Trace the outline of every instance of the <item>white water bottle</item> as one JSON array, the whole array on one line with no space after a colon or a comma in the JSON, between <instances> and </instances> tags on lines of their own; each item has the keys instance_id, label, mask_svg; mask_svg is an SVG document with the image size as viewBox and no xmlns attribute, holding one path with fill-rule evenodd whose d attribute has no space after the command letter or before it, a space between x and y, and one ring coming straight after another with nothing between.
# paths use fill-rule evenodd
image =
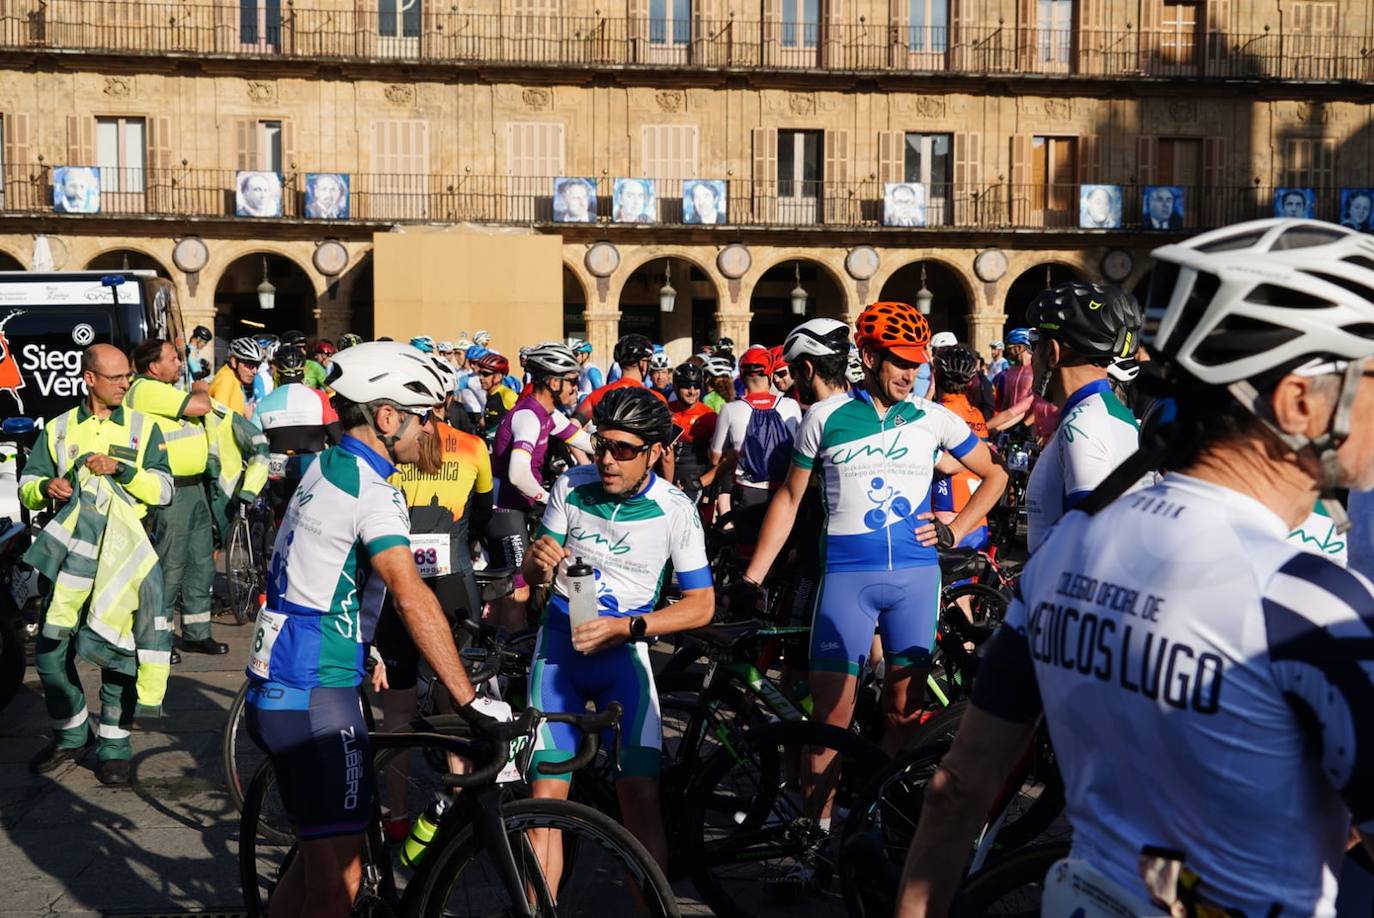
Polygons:
<instances>
[{"instance_id":1,"label":"white water bottle","mask_svg":"<svg viewBox=\"0 0 1374 918\"><path fill-rule=\"evenodd\" d=\"M575 629L582 624L596 619L599 616L595 574L594 570L578 556L574 564L569 566L566 573L569 608L571 627Z\"/></svg>"}]
</instances>

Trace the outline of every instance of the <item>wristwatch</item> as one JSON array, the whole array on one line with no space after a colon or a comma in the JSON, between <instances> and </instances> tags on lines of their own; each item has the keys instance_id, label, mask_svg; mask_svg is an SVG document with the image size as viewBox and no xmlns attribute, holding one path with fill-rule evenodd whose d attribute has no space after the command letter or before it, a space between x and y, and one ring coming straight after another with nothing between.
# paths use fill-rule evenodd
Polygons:
<instances>
[{"instance_id":1,"label":"wristwatch","mask_svg":"<svg viewBox=\"0 0 1374 918\"><path fill-rule=\"evenodd\" d=\"M647 620L642 616L632 616L630 619L629 631L630 629L630 640L635 641L641 640L646 636L647 628Z\"/></svg>"}]
</instances>

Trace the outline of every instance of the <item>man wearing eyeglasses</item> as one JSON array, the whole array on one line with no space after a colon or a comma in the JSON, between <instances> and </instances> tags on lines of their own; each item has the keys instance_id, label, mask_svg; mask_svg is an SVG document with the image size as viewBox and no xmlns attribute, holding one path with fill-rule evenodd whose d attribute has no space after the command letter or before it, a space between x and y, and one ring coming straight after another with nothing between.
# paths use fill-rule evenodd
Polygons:
<instances>
[{"instance_id":1,"label":"man wearing eyeglasses","mask_svg":"<svg viewBox=\"0 0 1374 918\"><path fill-rule=\"evenodd\" d=\"M129 783L130 733L137 703L161 704L161 693L149 696L149 673L139 672L144 665L159 669L163 687L170 660L170 631L159 606L154 612L161 624L156 648L143 649L110 642L99 598L93 601L83 623L81 616L92 588L90 578L57 577L34 658L53 727L53 740L29 762L31 772L42 775L83 756L93 743L98 747L97 779L108 785ZM70 501L86 479L81 473L111 477L133 501L132 510L141 519L150 507L166 505L173 499L173 483L161 429L147 416L122 406L132 376L125 354L107 344L95 344L83 351L81 369L88 396L81 404L46 424L36 440L20 482L20 496L26 506L35 511ZM78 645L71 637L81 624L83 654L101 667L101 717L98 731L93 732L88 720L86 696L74 669Z\"/></svg>"}]
</instances>

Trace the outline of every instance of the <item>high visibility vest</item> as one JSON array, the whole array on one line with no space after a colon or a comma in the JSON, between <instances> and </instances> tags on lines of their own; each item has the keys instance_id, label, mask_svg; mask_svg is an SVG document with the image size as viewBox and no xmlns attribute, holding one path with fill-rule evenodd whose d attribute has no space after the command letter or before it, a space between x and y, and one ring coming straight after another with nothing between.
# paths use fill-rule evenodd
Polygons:
<instances>
[{"instance_id":1,"label":"high visibility vest","mask_svg":"<svg viewBox=\"0 0 1374 918\"><path fill-rule=\"evenodd\" d=\"M209 454L207 470L214 480L220 496L226 500L241 494L252 499L258 495L267 482L270 464L270 450L265 435L241 416L222 403L212 400L212 410L204 418Z\"/></svg>"},{"instance_id":2,"label":"high visibility vest","mask_svg":"<svg viewBox=\"0 0 1374 918\"><path fill-rule=\"evenodd\" d=\"M187 417L182 414L192 395L172 385L151 377L139 376L133 381L124 398L124 406L147 415L161 428L171 474L175 477L196 476L206 471L209 454L209 446L203 422L197 417Z\"/></svg>"},{"instance_id":3,"label":"high visibility vest","mask_svg":"<svg viewBox=\"0 0 1374 918\"><path fill-rule=\"evenodd\" d=\"M46 424L34 447L20 482L20 495L25 505L34 510L42 509L49 502L44 490L49 479L69 476L90 453L107 455L125 464L116 479L137 502L134 510L140 518L146 514L147 506L165 505L172 500L173 483L166 461L166 448L160 428L142 413L121 407L114 409L108 418L101 419L91 414L83 403Z\"/></svg>"}]
</instances>

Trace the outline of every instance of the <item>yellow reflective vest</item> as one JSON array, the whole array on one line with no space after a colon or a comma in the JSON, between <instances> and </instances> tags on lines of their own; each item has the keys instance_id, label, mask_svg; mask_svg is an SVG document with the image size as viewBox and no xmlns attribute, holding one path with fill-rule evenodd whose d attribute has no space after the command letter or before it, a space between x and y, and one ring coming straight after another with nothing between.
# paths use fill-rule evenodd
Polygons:
<instances>
[{"instance_id":1,"label":"yellow reflective vest","mask_svg":"<svg viewBox=\"0 0 1374 918\"><path fill-rule=\"evenodd\" d=\"M123 400L126 408L144 413L156 423L162 432L171 474L175 477L198 476L206 471L209 454L209 445L202 420L198 417L187 417L184 412L192 396L175 386L148 376L140 376L134 379Z\"/></svg>"}]
</instances>

